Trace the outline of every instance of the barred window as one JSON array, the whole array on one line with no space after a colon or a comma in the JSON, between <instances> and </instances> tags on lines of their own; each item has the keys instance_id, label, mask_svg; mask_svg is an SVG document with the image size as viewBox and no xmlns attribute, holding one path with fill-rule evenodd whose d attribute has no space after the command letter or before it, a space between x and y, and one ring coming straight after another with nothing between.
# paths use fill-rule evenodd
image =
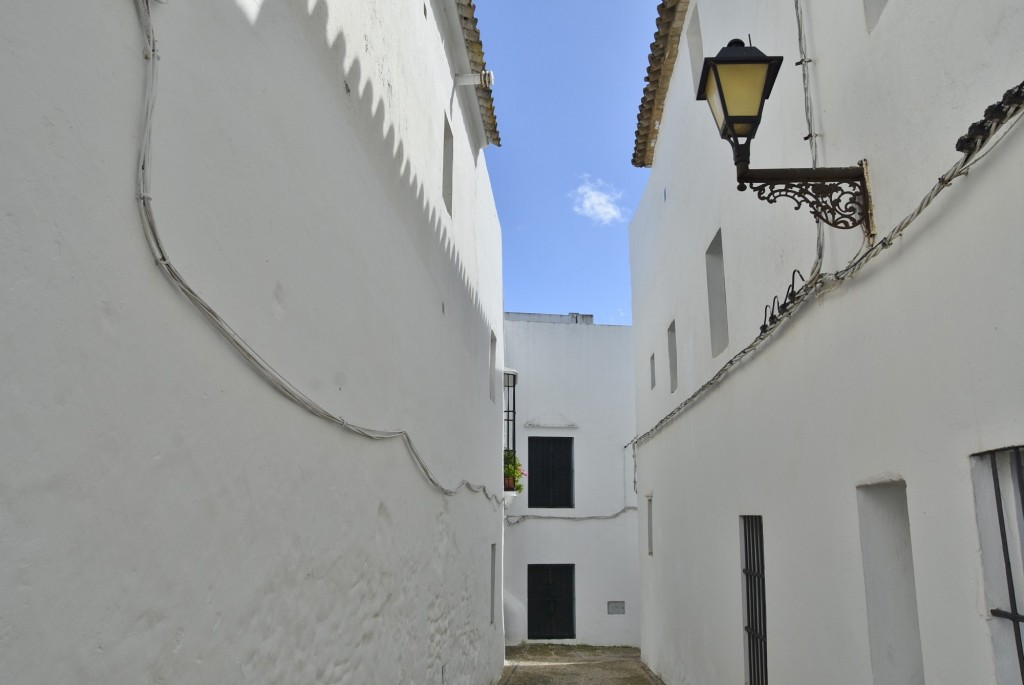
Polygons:
<instances>
[{"instance_id":1,"label":"barred window","mask_svg":"<svg viewBox=\"0 0 1024 685\"><path fill-rule=\"evenodd\" d=\"M752 685L767 685L765 572L764 557L763 524L762 516L741 516L741 531L743 564L742 573L743 577L745 649L747 672L747 684Z\"/></svg>"},{"instance_id":2,"label":"barred window","mask_svg":"<svg viewBox=\"0 0 1024 685\"><path fill-rule=\"evenodd\" d=\"M1024 645L1020 625L1024 621L1017 593L1024 587L1024 504L1020 495L1024 492L1023 445L976 453L972 457L971 469L975 498L975 505L982 555L986 602L991 616L998 620L989 621L995 657L996 682L1000 685L1022 685L1024 681Z\"/></svg>"},{"instance_id":3,"label":"barred window","mask_svg":"<svg viewBox=\"0 0 1024 685\"><path fill-rule=\"evenodd\" d=\"M503 374L504 398L504 448L512 451L516 451L516 389L518 378L518 373L510 369L506 369Z\"/></svg>"}]
</instances>

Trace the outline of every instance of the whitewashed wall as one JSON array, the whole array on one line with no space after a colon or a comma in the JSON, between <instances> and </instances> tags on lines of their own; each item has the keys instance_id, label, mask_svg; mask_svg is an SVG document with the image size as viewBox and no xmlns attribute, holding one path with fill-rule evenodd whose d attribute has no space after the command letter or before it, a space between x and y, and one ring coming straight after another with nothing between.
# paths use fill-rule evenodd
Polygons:
<instances>
[{"instance_id":1,"label":"whitewashed wall","mask_svg":"<svg viewBox=\"0 0 1024 685\"><path fill-rule=\"evenodd\" d=\"M370 442L304 412L258 378L153 265L134 200L144 66L142 37L133 2L105 0L54 8L26 2L7 8L0 30L0 189L0 436L0 681L14 683L440 683L483 684L499 677L503 644L501 614L491 623L491 544L502 545L501 508L467 491L445 498L417 471L400 441ZM451 76L466 58L451 1L377 3L256 1L171 2L152 6L161 60L153 143L153 207L168 255L186 280L280 373L324 407L358 425L407 430L441 482L451 485L464 478L500 491L500 394L490 399L489 344L494 333L502 360L500 237L471 89L453 89ZM443 121L447 112L454 134L454 219L444 209L441 190Z\"/></svg>"},{"instance_id":2,"label":"whitewashed wall","mask_svg":"<svg viewBox=\"0 0 1024 685\"><path fill-rule=\"evenodd\" d=\"M872 678L856 486L877 481L905 479L925 680L930 685L996 682L993 651L984 588L968 455L979 450L1024 443L1024 316L1024 234L1021 230L1024 141L1019 130L941 197L896 245L840 289L811 303L721 384L639 449L640 495L654 496L653 556L641 555L644 660L671 685L745 682L739 516L763 515L767 582L768 677L792 685L886 685ZM717 136L706 103L697 101L685 38L673 74L648 188L631 228L638 431L647 431L757 335L765 304L784 294L793 268L807 275L814 258L815 227L806 209L796 213L784 201L774 207L736 190L731 151ZM843 166L868 159L878 230L888 232L960 156L953 144L993 101L1024 77L1024 55L1017 44L1024 30L1024 6L1014 3L890 0L870 33L861 3L804 3L814 105L823 165ZM704 55L713 55L732 37L753 35L755 46L786 59L752 148L752 167L809 166L793 2L709 1L692 5L684 34L698 11ZM726 351L711 357L704 253L720 228L723 238L730 340ZM825 270L842 267L858 248L859 236L827 229ZM680 386L673 394L665 380L666 328L677 321ZM649 357L655 354L660 381L650 389Z\"/></svg>"},{"instance_id":3,"label":"whitewashed wall","mask_svg":"<svg viewBox=\"0 0 1024 685\"><path fill-rule=\"evenodd\" d=\"M638 645L640 617L636 497L633 488L633 453L623 449L634 429L631 367L632 339L630 327L573 323L568 316L507 313L505 322L506 366L517 370L516 406L517 454L529 474L529 436L573 437L574 507L570 509L528 508L530 477L525 478L524 490L507 509L505 560L506 643L515 645L527 639L527 565L532 564L575 564L576 638L564 642L599 645ZM608 601L625 601L625 615L608 615ZM613 519L574 521L562 518L613 514L623 512ZM552 517L519 519L522 515Z\"/></svg>"}]
</instances>

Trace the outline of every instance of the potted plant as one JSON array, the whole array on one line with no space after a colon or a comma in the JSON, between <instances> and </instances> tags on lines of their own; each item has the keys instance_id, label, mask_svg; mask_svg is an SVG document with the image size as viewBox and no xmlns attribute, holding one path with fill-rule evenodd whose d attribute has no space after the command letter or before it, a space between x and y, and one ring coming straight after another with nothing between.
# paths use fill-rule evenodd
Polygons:
<instances>
[{"instance_id":1,"label":"potted plant","mask_svg":"<svg viewBox=\"0 0 1024 685\"><path fill-rule=\"evenodd\" d=\"M516 455L515 450L504 449L504 491L511 492L521 493L523 489L522 479L527 475Z\"/></svg>"}]
</instances>

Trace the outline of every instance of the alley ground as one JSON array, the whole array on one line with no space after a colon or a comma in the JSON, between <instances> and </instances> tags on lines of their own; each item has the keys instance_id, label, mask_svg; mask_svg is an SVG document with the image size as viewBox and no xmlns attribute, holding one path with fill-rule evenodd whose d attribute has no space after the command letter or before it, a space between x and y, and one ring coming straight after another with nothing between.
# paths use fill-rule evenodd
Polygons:
<instances>
[{"instance_id":1,"label":"alley ground","mask_svg":"<svg viewBox=\"0 0 1024 685\"><path fill-rule=\"evenodd\" d=\"M663 685L662 681L642 665L638 649L626 647L598 647L575 645L529 644L521 646L507 648L505 664L499 684L504 685Z\"/></svg>"}]
</instances>

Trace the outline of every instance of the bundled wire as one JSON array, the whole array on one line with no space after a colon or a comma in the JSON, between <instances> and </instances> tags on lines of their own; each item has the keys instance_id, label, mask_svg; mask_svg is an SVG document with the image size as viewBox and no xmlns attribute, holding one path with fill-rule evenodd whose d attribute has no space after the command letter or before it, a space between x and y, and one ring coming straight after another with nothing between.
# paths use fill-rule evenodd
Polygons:
<instances>
[{"instance_id":1,"label":"bundled wire","mask_svg":"<svg viewBox=\"0 0 1024 685\"><path fill-rule=\"evenodd\" d=\"M172 283L205 317L217 331L264 380L285 397L309 412L350 432L372 440L400 440L416 466L432 486L447 496L454 496L463 488L481 494L500 507L503 503L502 496L491 493L485 486L472 483L464 478L452 487L445 486L433 474L408 433L402 430L380 430L352 424L342 417L333 414L306 395L280 374L245 341L230 326L186 281L169 260L159 236L153 211L150 190L151 146L152 130L157 88L159 55L152 20L149 0L135 0L145 43L144 56L146 60L144 100L142 112L141 135L137 169L137 200L144 232L151 252L157 264Z\"/></svg>"},{"instance_id":2,"label":"bundled wire","mask_svg":"<svg viewBox=\"0 0 1024 685\"><path fill-rule=\"evenodd\" d=\"M509 527L514 526L526 520L554 520L578 522L580 521L603 520L608 520L616 518L630 511L637 511L637 506L625 506L614 514L599 515L577 516L537 515L532 514L518 515L506 515L506 520Z\"/></svg>"},{"instance_id":3,"label":"bundled wire","mask_svg":"<svg viewBox=\"0 0 1024 685\"><path fill-rule=\"evenodd\" d=\"M806 138L808 142L811 156L811 168L817 168L819 163L818 144L818 135L815 131L813 111L813 104L811 96L809 64L813 61L807 57L806 37L804 29L801 0L794 0L797 26L798 44L800 59L797 64L801 69L802 84L804 97L804 110L808 133ZM824 254L824 241L825 233L824 224L819 218L816 222L816 253L815 261L810 271L811 279L816 278L820 271Z\"/></svg>"},{"instance_id":4,"label":"bundled wire","mask_svg":"<svg viewBox=\"0 0 1024 685\"><path fill-rule=\"evenodd\" d=\"M659 433L714 387L718 385L730 370L755 351L798 311L807 300L834 290L852 277L891 246L937 197L957 179L967 175L972 167L979 162L1004 140L1007 135L1020 124L1024 114L1024 82L1005 92L1002 100L986 109L985 118L972 124L967 134L957 141L956 148L964 156L943 174L912 211L897 223L888 234L866 249L863 244L859 254L844 268L836 272L813 275L795 292L790 305L751 342L725 363L712 377L655 424L651 429L635 437L627 445L641 445ZM1002 135L995 136L1002 129Z\"/></svg>"}]
</instances>

